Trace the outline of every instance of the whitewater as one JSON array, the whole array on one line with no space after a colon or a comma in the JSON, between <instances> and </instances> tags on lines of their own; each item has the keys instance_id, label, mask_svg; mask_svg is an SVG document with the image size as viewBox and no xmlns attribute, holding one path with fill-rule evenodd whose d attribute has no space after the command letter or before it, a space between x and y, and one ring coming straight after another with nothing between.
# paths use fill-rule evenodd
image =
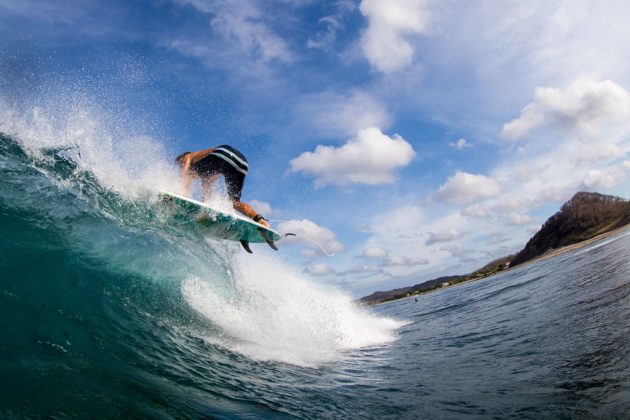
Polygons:
<instances>
[{"instance_id":1,"label":"whitewater","mask_svg":"<svg viewBox=\"0 0 630 420\"><path fill-rule=\"evenodd\" d=\"M107 352L124 365L139 363L138 356L163 369L191 369L190 377L194 383L200 361L208 360L208 352L216 351L244 357L253 362L281 362L298 366L316 367L339 359L349 350L392 342L402 322L372 313L356 306L349 294L313 283L298 271L267 252L245 256L237 244L205 238L193 230L178 225L158 201L158 190L178 190L179 176L162 144L145 136L129 135L124 124L103 117L103 111L85 101L78 101L62 114L38 106L22 112L0 104L0 165L3 180L0 201L2 220L2 297L8 301L3 310L15 305L9 317L18 317L17 324L4 325L13 332L37 330L34 346L91 364L93 356L103 361ZM3 354L21 353L19 340L3 342ZM182 358L196 363L194 368L183 363ZM36 327L32 323L40 315L43 322ZM189 348L187 340L197 344Z\"/></svg>"},{"instance_id":2,"label":"whitewater","mask_svg":"<svg viewBox=\"0 0 630 420\"><path fill-rule=\"evenodd\" d=\"M246 255L238 244L212 240L178 223L157 200L158 190L176 190L179 183L171 152L160 139L144 134L139 122L120 117L85 98L61 99L24 108L0 102L0 417L275 418L301 418L622 417L630 411L630 326L630 235L624 235L483 280L372 308L358 307L343 290L316 283L268 250L257 248L254 255Z\"/></svg>"}]
</instances>

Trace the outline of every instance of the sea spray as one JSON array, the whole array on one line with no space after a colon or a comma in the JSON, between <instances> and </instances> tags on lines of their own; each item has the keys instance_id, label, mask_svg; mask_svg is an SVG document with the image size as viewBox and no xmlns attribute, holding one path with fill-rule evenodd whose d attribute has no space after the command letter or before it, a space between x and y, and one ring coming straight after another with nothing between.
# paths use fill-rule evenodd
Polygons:
<instances>
[{"instance_id":1,"label":"sea spray","mask_svg":"<svg viewBox=\"0 0 630 420\"><path fill-rule=\"evenodd\" d=\"M101 186L129 197L136 197L147 189L178 189L179 181L177 170L168 158L165 147L159 142L139 132L132 122L120 115L111 115L99 105L83 97L61 97L53 102L49 101L21 110L14 109L0 99L0 132L17 140L22 148L34 161L46 160L45 152L49 150L63 151L76 167L76 171L86 171L96 178Z\"/></svg>"},{"instance_id":2,"label":"sea spray","mask_svg":"<svg viewBox=\"0 0 630 420\"><path fill-rule=\"evenodd\" d=\"M6 162L21 156L23 162L21 170L8 175L19 188L10 193L3 191L5 202L19 203L31 213L30 219L46 221L44 228L56 232L68 248L114 274L141 281L143 290L151 284L161 292L153 296L150 307L120 291L124 299L141 313L149 313L152 319L162 319L174 328L185 324L187 333L202 337L206 343L220 346L258 360L280 361L299 365L312 366L341 359L346 351L393 341L402 322L374 315L354 304L350 296L334 288L316 284L269 252L244 255L237 244L206 240L197 232L177 226L157 200L159 189L177 189L178 175L160 143L145 136L125 133L119 125L112 128L108 122L115 119L83 101L83 106L70 108L59 114L36 107L21 113L1 104L0 132L10 133L11 137L4 136L2 141L18 148L2 157ZM162 306L156 300L157 295L166 300L169 313L154 312ZM201 316L197 329L195 322L182 303ZM172 313L181 314L187 320L182 324ZM215 197L216 204L226 207L225 201Z\"/></svg>"},{"instance_id":3,"label":"sea spray","mask_svg":"<svg viewBox=\"0 0 630 420\"><path fill-rule=\"evenodd\" d=\"M219 339L212 337L207 338L209 342L220 344L258 360L271 360L306 365L315 365L339 359L345 350L386 343L395 339L395 329L402 326L402 322L372 315L356 306L350 296L335 289L316 284L307 280L299 273L267 255L239 255L233 257L234 287L227 296L218 289L217 283L189 276L182 284L182 293L191 306L225 331L226 335Z\"/></svg>"}]
</instances>

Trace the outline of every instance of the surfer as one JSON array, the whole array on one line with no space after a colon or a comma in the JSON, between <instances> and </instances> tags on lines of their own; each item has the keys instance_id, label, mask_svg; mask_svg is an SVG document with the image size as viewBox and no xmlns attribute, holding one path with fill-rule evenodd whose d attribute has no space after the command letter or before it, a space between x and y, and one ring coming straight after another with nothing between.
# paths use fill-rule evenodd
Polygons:
<instances>
[{"instance_id":1,"label":"surfer","mask_svg":"<svg viewBox=\"0 0 630 420\"><path fill-rule=\"evenodd\" d=\"M228 144L194 152L184 152L175 159L182 171L184 195L189 196L190 186L195 178L200 178L205 200L215 182L222 174L225 180L228 195L235 209L255 221L269 228L269 222L250 205L240 200L245 177L248 171L248 162L243 154Z\"/></svg>"}]
</instances>

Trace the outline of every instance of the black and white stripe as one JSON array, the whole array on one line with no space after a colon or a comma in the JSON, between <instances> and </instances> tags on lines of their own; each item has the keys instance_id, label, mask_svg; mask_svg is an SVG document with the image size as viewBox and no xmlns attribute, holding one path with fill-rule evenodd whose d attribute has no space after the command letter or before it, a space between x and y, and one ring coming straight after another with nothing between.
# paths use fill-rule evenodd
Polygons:
<instances>
[{"instance_id":1,"label":"black and white stripe","mask_svg":"<svg viewBox=\"0 0 630 420\"><path fill-rule=\"evenodd\" d=\"M240 157L233 151L223 146L219 146L211 153L214 155L224 160L237 170L239 172L246 175L248 171L248 165L247 161Z\"/></svg>"}]
</instances>

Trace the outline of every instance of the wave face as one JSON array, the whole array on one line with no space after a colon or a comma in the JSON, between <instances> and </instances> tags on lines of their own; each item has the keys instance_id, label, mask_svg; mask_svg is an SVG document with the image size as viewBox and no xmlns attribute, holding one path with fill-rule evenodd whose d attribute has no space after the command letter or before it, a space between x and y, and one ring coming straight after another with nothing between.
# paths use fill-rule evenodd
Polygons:
<instances>
[{"instance_id":1,"label":"wave face","mask_svg":"<svg viewBox=\"0 0 630 420\"><path fill-rule=\"evenodd\" d=\"M0 103L0 357L0 417L80 416L197 417L208 415L219 417L316 413L317 409L297 404L291 382L311 384L319 369L341 360L351 360L356 350L393 341L402 322L364 311L353 304L350 295L315 284L259 247L253 256L245 256L236 244L206 240L193 230L178 225L156 200L158 189L174 189L177 178L161 145L147 137L120 135L120 127L111 128L84 106L71 107L62 118L52 118L38 107L21 113Z\"/></svg>"}]
</instances>

